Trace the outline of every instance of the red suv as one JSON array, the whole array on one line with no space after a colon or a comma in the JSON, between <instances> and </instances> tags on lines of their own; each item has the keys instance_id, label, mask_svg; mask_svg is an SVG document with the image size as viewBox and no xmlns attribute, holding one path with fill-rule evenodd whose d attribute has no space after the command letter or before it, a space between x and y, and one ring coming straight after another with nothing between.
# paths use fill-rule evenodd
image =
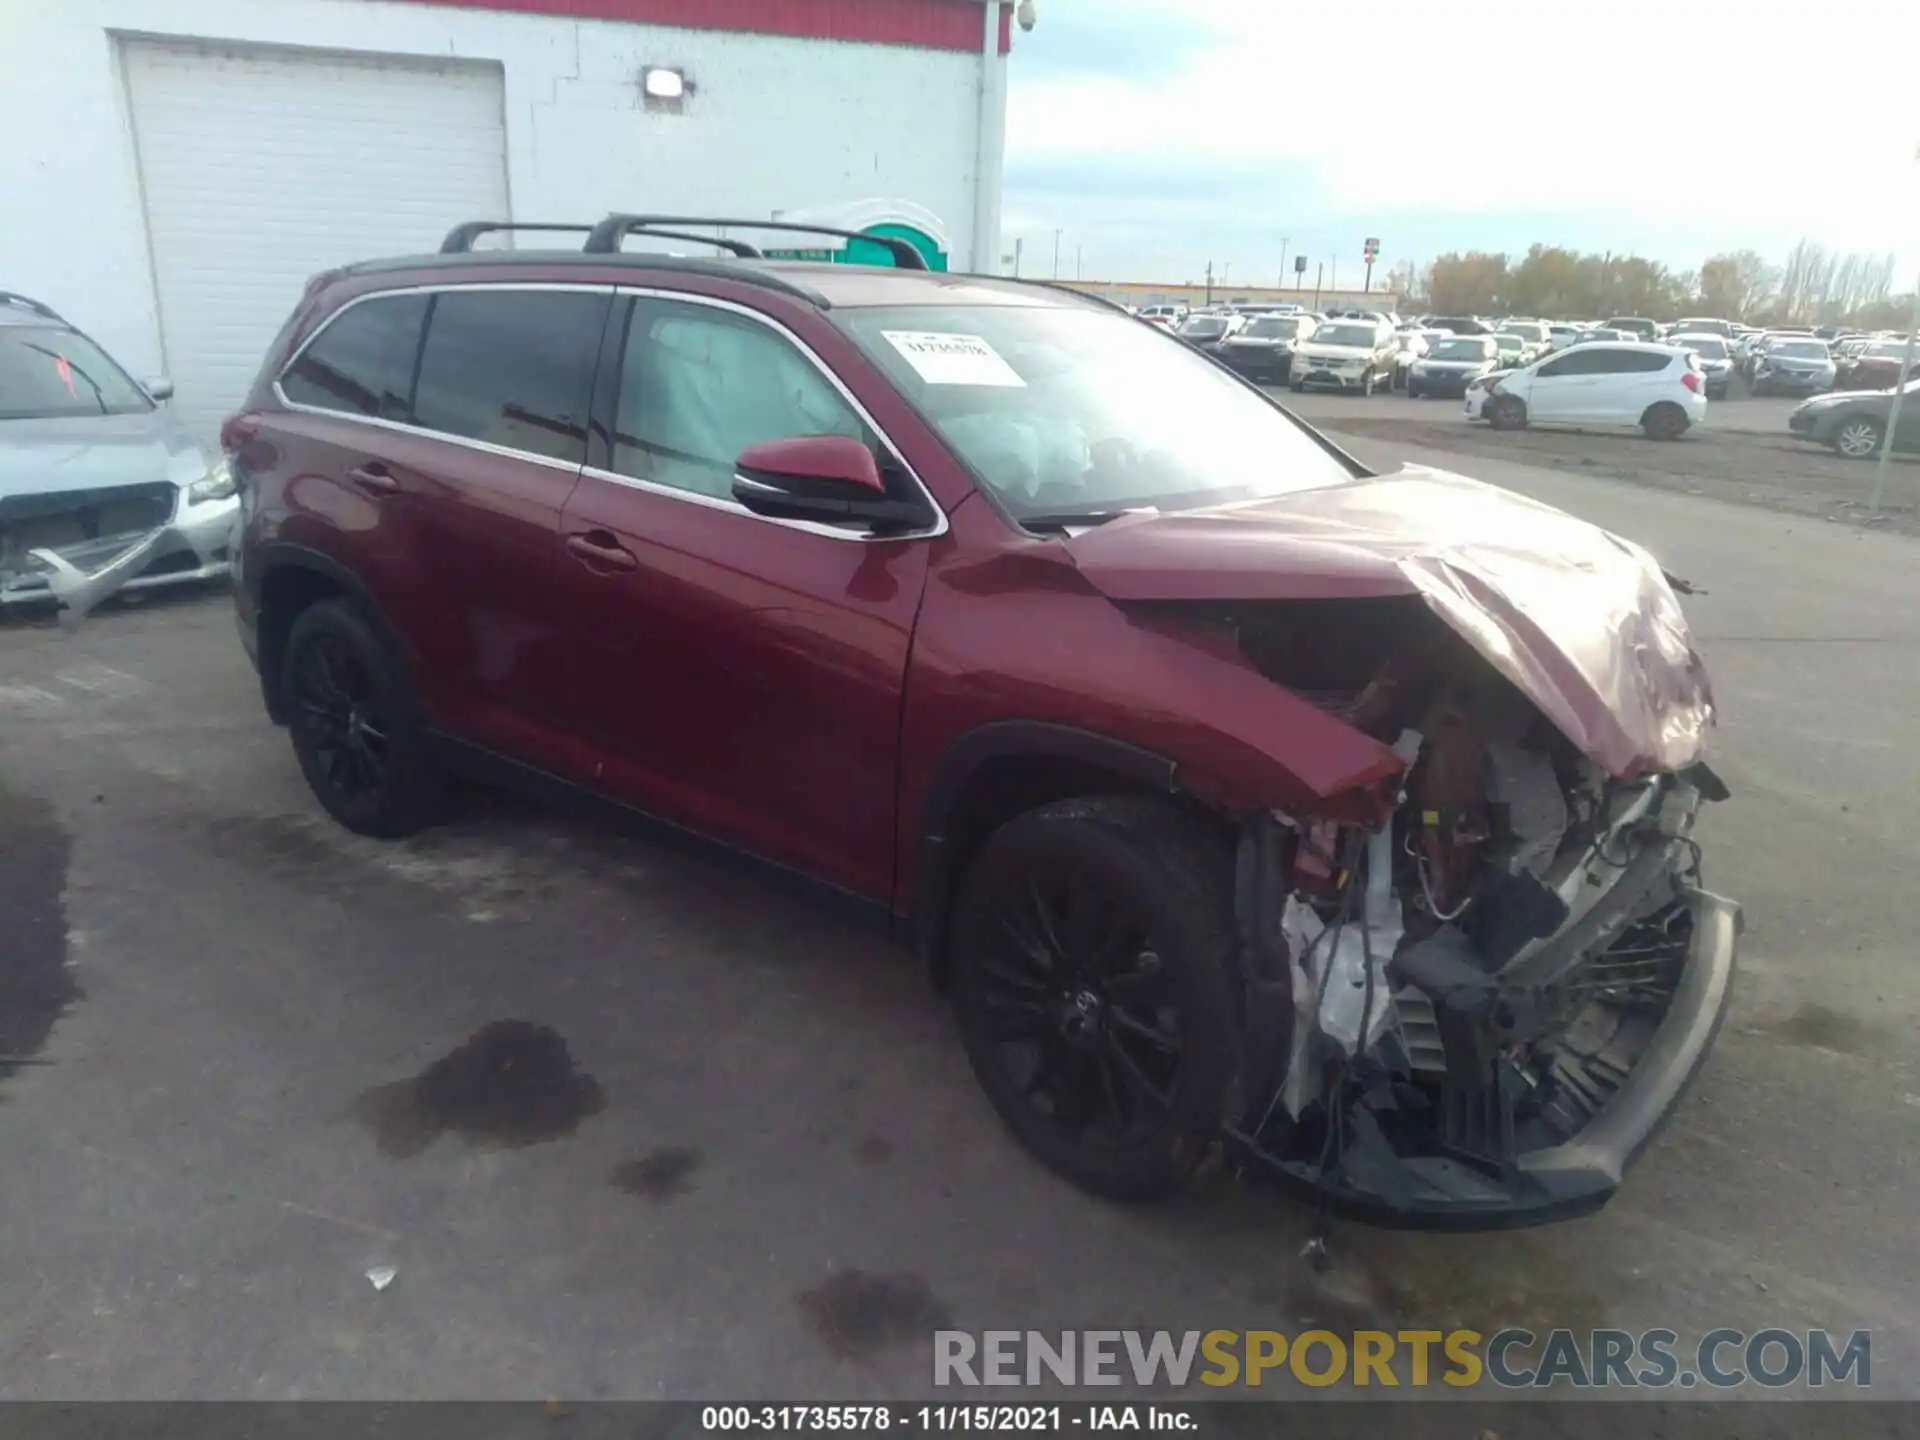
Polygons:
<instances>
[{"instance_id":1,"label":"red suv","mask_svg":"<svg viewBox=\"0 0 1920 1440\"><path fill-rule=\"evenodd\" d=\"M668 822L848 898L916 946L953 998L971 1063L1005 1123L1046 1164L1097 1193L1134 1198L1176 1189L1210 1153L1382 1224L1522 1225L1600 1206L1702 1059L1727 1001L1739 910L1700 888L1694 812L1726 791L1700 759L1714 705L1668 577L1638 546L1497 488L1422 467L1377 476L1227 369L1104 302L1036 283L927 272L903 243L892 267L768 262L740 239L713 260L622 251L623 239L707 222L624 216L592 227L583 251L472 251L468 225L438 255L367 263L315 277L223 437L244 504L238 616L265 695L321 805L353 831L397 838L435 820L456 774L532 782Z\"/></svg>"}]
</instances>

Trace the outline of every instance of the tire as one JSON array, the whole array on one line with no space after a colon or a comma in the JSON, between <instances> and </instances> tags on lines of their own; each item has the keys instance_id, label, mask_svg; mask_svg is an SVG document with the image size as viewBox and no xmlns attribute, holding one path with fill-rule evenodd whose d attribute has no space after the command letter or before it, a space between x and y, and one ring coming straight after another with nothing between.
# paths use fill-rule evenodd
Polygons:
<instances>
[{"instance_id":1,"label":"tire","mask_svg":"<svg viewBox=\"0 0 1920 1440\"><path fill-rule=\"evenodd\" d=\"M987 1098L1022 1145L1045 1165L1090 1192L1115 1200L1149 1200L1183 1189L1217 1136L1239 1052L1232 848L1205 823L1157 797L1122 795L1062 800L1017 817L988 839L964 879L950 934L954 1001L963 1043ZM1068 907L1077 903L1093 944L1075 947ZM1087 957L1077 970L1067 956L1076 948Z\"/></svg>"},{"instance_id":2,"label":"tire","mask_svg":"<svg viewBox=\"0 0 1920 1440\"><path fill-rule=\"evenodd\" d=\"M1289 389L1296 394L1302 393L1305 385L1301 382L1289 381Z\"/></svg>"},{"instance_id":3,"label":"tire","mask_svg":"<svg viewBox=\"0 0 1920 1440\"><path fill-rule=\"evenodd\" d=\"M1363 374L1361 391L1363 398L1371 398L1377 391L1379 378L1376 372L1372 370L1368 370Z\"/></svg>"},{"instance_id":4,"label":"tire","mask_svg":"<svg viewBox=\"0 0 1920 1440\"><path fill-rule=\"evenodd\" d=\"M1406 397L1410 399L1422 398L1422 393L1410 381L1406 391Z\"/></svg>"},{"instance_id":5,"label":"tire","mask_svg":"<svg viewBox=\"0 0 1920 1440\"><path fill-rule=\"evenodd\" d=\"M1767 388L1763 379L1756 376L1750 378L1749 385L1751 395L1758 397L1767 393Z\"/></svg>"},{"instance_id":6,"label":"tire","mask_svg":"<svg viewBox=\"0 0 1920 1440\"><path fill-rule=\"evenodd\" d=\"M1489 398L1483 408L1482 414L1492 428L1501 431L1516 430L1526 427L1526 411L1524 403L1515 396L1507 395L1497 395Z\"/></svg>"},{"instance_id":7,"label":"tire","mask_svg":"<svg viewBox=\"0 0 1920 1440\"><path fill-rule=\"evenodd\" d=\"M1659 402L1649 408L1643 416L1641 424L1644 432L1651 440L1672 441L1679 439L1691 425L1684 409L1671 402Z\"/></svg>"},{"instance_id":8,"label":"tire","mask_svg":"<svg viewBox=\"0 0 1920 1440\"><path fill-rule=\"evenodd\" d=\"M1882 443L1884 431L1876 421L1867 416L1856 416L1841 422L1834 430L1830 443L1836 452L1844 458L1857 459L1876 458Z\"/></svg>"},{"instance_id":9,"label":"tire","mask_svg":"<svg viewBox=\"0 0 1920 1440\"><path fill-rule=\"evenodd\" d=\"M400 668L390 648L360 611L345 599L319 601L300 613L292 626L284 651L283 689L290 715L289 729L297 761L317 800L338 823L356 833L377 838L402 838L442 819L447 792L443 778L424 755Z\"/></svg>"},{"instance_id":10,"label":"tire","mask_svg":"<svg viewBox=\"0 0 1920 1440\"><path fill-rule=\"evenodd\" d=\"M1709 401L1724 401L1728 399L1729 392L1727 386L1716 389L1710 388L1706 391Z\"/></svg>"}]
</instances>

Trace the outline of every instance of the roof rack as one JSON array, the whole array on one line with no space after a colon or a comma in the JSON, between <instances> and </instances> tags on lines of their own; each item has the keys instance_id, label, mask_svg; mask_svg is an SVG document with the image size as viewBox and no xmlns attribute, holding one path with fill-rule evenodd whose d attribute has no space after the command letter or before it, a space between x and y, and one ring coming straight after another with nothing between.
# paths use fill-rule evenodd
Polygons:
<instances>
[{"instance_id":1,"label":"roof rack","mask_svg":"<svg viewBox=\"0 0 1920 1440\"><path fill-rule=\"evenodd\" d=\"M490 233L532 231L589 233L593 227L587 224L571 223L544 224L529 222L470 221L456 226L450 230L439 248L439 254L469 253L473 250L475 242L482 236Z\"/></svg>"},{"instance_id":2,"label":"roof rack","mask_svg":"<svg viewBox=\"0 0 1920 1440\"><path fill-rule=\"evenodd\" d=\"M0 290L0 305L16 305L30 310L43 317L61 324L69 323L49 306L32 298L15 292Z\"/></svg>"},{"instance_id":3,"label":"roof rack","mask_svg":"<svg viewBox=\"0 0 1920 1440\"><path fill-rule=\"evenodd\" d=\"M739 246L747 247L743 258L759 258L759 251L744 242L705 236L692 236L658 227L679 225L728 226L749 229L832 236L870 242L887 250L898 269L926 271L929 267L920 252L906 240L833 227L769 220L729 219L693 216L643 215L615 213L593 226L583 249L589 253L617 253L627 235L638 234L695 239L743 254Z\"/></svg>"},{"instance_id":4,"label":"roof rack","mask_svg":"<svg viewBox=\"0 0 1920 1440\"><path fill-rule=\"evenodd\" d=\"M530 222L501 222L473 221L453 227L441 244L439 254L471 253L478 238L488 233L527 231L570 232L590 235L596 229L594 225L581 223L545 224ZM677 239L725 248L739 258L762 259L761 251L749 242L680 231L650 227L642 233L658 238Z\"/></svg>"}]
</instances>

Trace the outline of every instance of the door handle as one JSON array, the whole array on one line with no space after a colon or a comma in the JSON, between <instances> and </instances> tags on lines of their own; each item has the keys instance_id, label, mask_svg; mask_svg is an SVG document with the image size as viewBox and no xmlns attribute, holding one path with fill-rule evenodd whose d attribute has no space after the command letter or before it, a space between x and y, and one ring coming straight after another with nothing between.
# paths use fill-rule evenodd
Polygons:
<instances>
[{"instance_id":1,"label":"door handle","mask_svg":"<svg viewBox=\"0 0 1920 1440\"><path fill-rule=\"evenodd\" d=\"M567 551L591 566L600 566L619 571L632 571L639 567L638 559L606 532L596 531L567 537L564 543Z\"/></svg>"},{"instance_id":2,"label":"door handle","mask_svg":"<svg viewBox=\"0 0 1920 1440\"><path fill-rule=\"evenodd\" d=\"M397 493L400 489L399 483L380 462L372 461L349 469L346 473L348 479L358 488L372 495L387 495Z\"/></svg>"}]
</instances>

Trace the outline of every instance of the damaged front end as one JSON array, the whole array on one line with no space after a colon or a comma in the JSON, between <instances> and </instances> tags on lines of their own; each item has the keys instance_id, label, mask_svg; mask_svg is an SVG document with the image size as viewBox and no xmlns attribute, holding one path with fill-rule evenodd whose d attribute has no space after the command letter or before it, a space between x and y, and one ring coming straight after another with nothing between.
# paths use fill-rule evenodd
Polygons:
<instances>
[{"instance_id":1,"label":"damaged front end","mask_svg":"<svg viewBox=\"0 0 1920 1440\"><path fill-rule=\"evenodd\" d=\"M0 498L0 613L9 607L58 606L63 620L76 621L114 594L220 578L229 574L237 506L229 489L204 499L185 486L162 482L87 490L21 494Z\"/></svg>"},{"instance_id":2,"label":"damaged front end","mask_svg":"<svg viewBox=\"0 0 1920 1440\"><path fill-rule=\"evenodd\" d=\"M1395 750L1407 766L1392 814L1372 826L1267 812L1244 821L1237 888L1247 979L1245 1071L1226 1133L1235 1167L1308 1191L1338 1211L1376 1223L1462 1229L1524 1225L1578 1215L1605 1203L1711 1046L1728 999L1739 908L1701 888L1699 848L1691 836L1698 807L1727 793L1694 751L1678 768L1602 764L1429 602L1412 596L1205 607L1261 672Z\"/></svg>"}]
</instances>

